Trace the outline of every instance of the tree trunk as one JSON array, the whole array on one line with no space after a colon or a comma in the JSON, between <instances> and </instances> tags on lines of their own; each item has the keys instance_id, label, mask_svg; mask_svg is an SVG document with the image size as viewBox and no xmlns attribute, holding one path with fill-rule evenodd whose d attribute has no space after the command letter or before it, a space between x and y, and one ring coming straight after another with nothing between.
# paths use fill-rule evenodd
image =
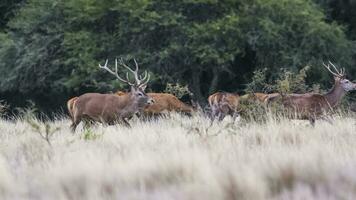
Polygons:
<instances>
[{"instance_id":1,"label":"tree trunk","mask_svg":"<svg viewBox=\"0 0 356 200\"><path fill-rule=\"evenodd\" d=\"M199 104L206 104L205 99L202 94L201 89L200 77L201 73L199 69L194 69L193 67L192 72L192 91L194 94L195 100L199 102Z\"/></svg>"},{"instance_id":2,"label":"tree trunk","mask_svg":"<svg viewBox=\"0 0 356 200\"><path fill-rule=\"evenodd\" d=\"M217 86L218 86L219 78L219 73L217 69L215 68L213 68L213 76L209 89L209 94L211 94L215 92L216 92Z\"/></svg>"}]
</instances>

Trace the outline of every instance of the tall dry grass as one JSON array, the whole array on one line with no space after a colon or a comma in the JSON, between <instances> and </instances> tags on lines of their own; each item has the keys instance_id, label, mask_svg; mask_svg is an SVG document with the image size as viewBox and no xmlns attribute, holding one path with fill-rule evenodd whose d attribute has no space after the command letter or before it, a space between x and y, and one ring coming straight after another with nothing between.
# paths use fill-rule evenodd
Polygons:
<instances>
[{"instance_id":1,"label":"tall dry grass","mask_svg":"<svg viewBox=\"0 0 356 200\"><path fill-rule=\"evenodd\" d=\"M220 123L210 124L209 120L201 116L186 117L174 114L169 117L149 122L134 120L131 129L119 126L106 127L99 125L87 130L79 130L73 135L69 129L70 120L64 119L55 121L46 125L34 120L0 121L0 199L31 199L35 200L60 199L84 200L99 199L213 199L253 199L356 199L356 129L355 118L350 116L337 116L331 124L319 120L313 128L307 123L269 117L266 123L248 122L243 121L232 123L227 120ZM53 130L49 136L49 142L44 138L46 130Z\"/></svg>"}]
</instances>

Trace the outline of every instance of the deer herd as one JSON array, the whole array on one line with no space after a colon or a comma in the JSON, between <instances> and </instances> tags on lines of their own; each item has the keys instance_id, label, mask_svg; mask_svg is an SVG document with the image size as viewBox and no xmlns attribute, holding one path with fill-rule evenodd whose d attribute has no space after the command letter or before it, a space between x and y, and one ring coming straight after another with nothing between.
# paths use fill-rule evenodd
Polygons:
<instances>
[{"instance_id":1,"label":"deer herd","mask_svg":"<svg viewBox=\"0 0 356 200\"><path fill-rule=\"evenodd\" d=\"M78 124L83 121L87 125L94 122L100 122L104 124L111 125L117 123L130 127L129 120L135 115L146 117L173 111L191 114L197 110L181 101L175 96L167 93L144 93L151 76L146 71L139 75L139 66L134 58L135 68L133 71L122 59L115 59L115 66L114 71L108 67L108 59L103 66L99 63L99 68L105 70L116 77L120 81L130 86L130 92L118 91L112 94L86 93L78 97L74 97L68 100L67 105L68 111L72 121L71 129L74 132ZM318 119L326 119L325 113L336 107L346 93L352 90L356 90L356 84L346 79L345 69L339 69L330 62L322 65L334 76L334 84L331 90L325 94L312 93L298 94L291 94L273 93L269 94L261 93L255 93L244 95L246 97L260 102L267 106L274 102L280 102L288 112L290 118L303 119L308 119L312 125ZM240 97L237 93L218 92L207 97L211 112L211 119L223 120L225 116L230 115L234 120L239 114L240 108ZM118 69L119 65L123 67L128 71L125 78L120 77ZM130 82L130 72L135 80Z\"/></svg>"}]
</instances>

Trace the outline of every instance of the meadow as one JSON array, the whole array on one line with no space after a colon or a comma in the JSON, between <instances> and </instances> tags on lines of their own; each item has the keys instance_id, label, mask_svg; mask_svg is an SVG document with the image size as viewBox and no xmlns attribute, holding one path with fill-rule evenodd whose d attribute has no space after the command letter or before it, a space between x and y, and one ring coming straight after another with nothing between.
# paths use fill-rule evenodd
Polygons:
<instances>
[{"instance_id":1,"label":"meadow","mask_svg":"<svg viewBox=\"0 0 356 200\"><path fill-rule=\"evenodd\" d=\"M228 119L221 122L210 123L209 119L199 114L191 117L172 114L170 116L151 121L131 120L132 128L99 125L85 130L80 125L74 135L69 130L70 120L64 117L45 124L34 119L29 120L24 118L13 121L0 120L0 199L5 200L85 199L147 199L151 200L162 199L166 200L191 199L224 199L228 200L239 199L257 200L266 199L356 199L356 117L351 114L336 115L331 123L320 121L313 127L306 122L268 116L266 122L258 122L241 120L234 122Z\"/></svg>"}]
</instances>

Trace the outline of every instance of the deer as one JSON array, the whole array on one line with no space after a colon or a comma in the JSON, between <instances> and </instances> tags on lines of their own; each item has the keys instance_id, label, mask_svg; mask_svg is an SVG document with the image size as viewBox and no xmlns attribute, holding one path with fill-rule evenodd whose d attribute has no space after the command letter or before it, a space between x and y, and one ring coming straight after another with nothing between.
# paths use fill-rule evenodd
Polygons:
<instances>
[{"instance_id":1,"label":"deer","mask_svg":"<svg viewBox=\"0 0 356 200\"><path fill-rule=\"evenodd\" d=\"M211 118L214 119L218 119L219 121L224 120L225 116L229 115L233 117L234 121L238 115L239 99L240 98L238 94L225 92L218 92L213 94L208 97L208 101L212 112L211 114Z\"/></svg>"},{"instance_id":2,"label":"deer","mask_svg":"<svg viewBox=\"0 0 356 200\"><path fill-rule=\"evenodd\" d=\"M268 99L277 97L281 94L277 93L253 93L254 98L260 102L261 103L265 104L267 103Z\"/></svg>"},{"instance_id":3,"label":"deer","mask_svg":"<svg viewBox=\"0 0 356 200\"><path fill-rule=\"evenodd\" d=\"M186 104L181 101L175 96L171 94L167 93L147 93L148 96L152 98L155 102L154 104L147 105L143 110L143 114L147 116L151 116L164 113L166 111L170 112L174 111L175 112L179 112L187 114L191 114L194 110L193 107L190 106ZM125 92L121 91L117 91L116 94L120 96L126 94Z\"/></svg>"},{"instance_id":4,"label":"deer","mask_svg":"<svg viewBox=\"0 0 356 200\"><path fill-rule=\"evenodd\" d=\"M346 79L345 69L343 68L339 70L334 64L329 61L327 65L323 63L323 66L333 75L334 79L334 84L331 90L325 94L314 93L296 94L281 94L281 98L283 106L289 111L295 112L292 117L300 119L306 119L310 121L311 125L315 125L315 120L320 119L327 120L323 114L337 107L341 100L345 95L348 92L356 89L356 84Z\"/></svg>"},{"instance_id":5,"label":"deer","mask_svg":"<svg viewBox=\"0 0 356 200\"><path fill-rule=\"evenodd\" d=\"M148 105L142 110L138 112L143 114L146 116L151 116L163 114L165 112L178 112L186 114L190 114L195 111L193 107L186 104L181 101L175 96L171 94L167 93L147 93L148 96L152 98L155 103L153 104ZM70 99L69 99L67 103L67 109L72 120L73 118L73 108L76 101L78 97L74 97ZM128 92L121 91L117 91L115 94L119 96L126 95L127 93Z\"/></svg>"},{"instance_id":6,"label":"deer","mask_svg":"<svg viewBox=\"0 0 356 200\"><path fill-rule=\"evenodd\" d=\"M159 114L165 111L172 112L172 111L185 113L189 114L193 112L194 111L193 107L190 106L186 104L181 101L175 96L171 94L167 93L147 93L148 96L155 100L155 104L148 105L144 110L144 113L152 115L157 114Z\"/></svg>"},{"instance_id":7,"label":"deer","mask_svg":"<svg viewBox=\"0 0 356 200\"><path fill-rule=\"evenodd\" d=\"M266 105L269 99L277 97L281 94L277 93L265 93L257 92L255 93L251 93L243 95L240 99L246 101L253 101L261 103Z\"/></svg>"},{"instance_id":8,"label":"deer","mask_svg":"<svg viewBox=\"0 0 356 200\"><path fill-rule=\"evenodd\" d=\"M147 105L154 103L153 99L145 94L145 89L150 79L150 75L145 70L144 74L139 75L138 72L139 69L138 64L134 58L135 70L133 70L123 62L121 57L119 64L128 70L126 74L126 79L122 78L118 73L118 60L115 58L115 71L112 71L108 66L108 58L104 65L99 64L99 68L105 70L116 77L120 81L124 82L130 86L131 90L124 95L119 96L115 94L87 93L80 96L75 100L72 111L73 115L73 122L71 126L72 131L75 132L76 127L82 120L86 120L104 123L102 124L112 125L118 122L127 126L128 127L132 127L127 120L128 119L141 110ZM129 72L133 74L136 82L131 82L129 79Z\"/></svg>"}]
</instances>

